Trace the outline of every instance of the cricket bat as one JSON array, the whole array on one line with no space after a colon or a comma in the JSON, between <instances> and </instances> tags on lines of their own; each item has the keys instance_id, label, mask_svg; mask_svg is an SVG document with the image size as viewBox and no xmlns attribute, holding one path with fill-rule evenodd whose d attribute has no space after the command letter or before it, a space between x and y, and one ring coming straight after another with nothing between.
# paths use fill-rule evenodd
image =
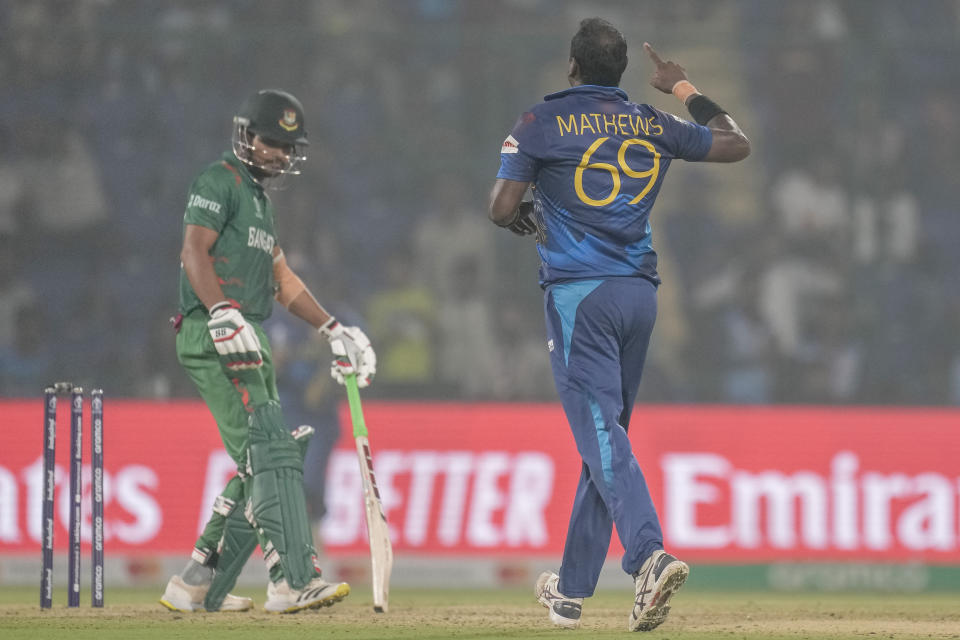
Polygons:
<instances>
[{"instance_id":1,"label":"cricket bat","mask_svg":"<svg viewBox=\"0 0 960 640\"><path fill-rule=\"evenodd\" d=\"M380 613L388 612L389 583L393 562L393 555L388 526L383 509L373 467L366 426L362 411L356 374L344 376L361 474L367 526L371 551L373 604L374 611Z\"/></svg>"}]
</instances>

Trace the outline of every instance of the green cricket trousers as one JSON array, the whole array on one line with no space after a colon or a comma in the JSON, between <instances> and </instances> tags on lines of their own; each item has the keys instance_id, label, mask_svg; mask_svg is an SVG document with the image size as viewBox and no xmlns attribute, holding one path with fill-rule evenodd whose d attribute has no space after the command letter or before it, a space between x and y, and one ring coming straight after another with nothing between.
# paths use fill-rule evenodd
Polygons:
<instances>
[{"instance_id":1,"label":"green cricket trousers","mask_svg":"<svg viewBox=\"0 0 960 640\"><path fill-rule=\"evenodd\" d=\"M246 472L249 425L248 415L254 404L268 399L279 400L269 342L261 326L251 321L260 341L263 364L259 369L228 372L221 364L207 326L208 316L200 310L184 317L176 341L177 358L194 383L216 422L225 449L237 465L238 471ZM214 511L195 547L194 558L202 562L211 552L216 550L223 531L224 515L219 505L214 505ZM243 497L243 488L239 478L234 475L217 501L228 500L230 504L239 503Z\"/></svg>"}]
</instances>

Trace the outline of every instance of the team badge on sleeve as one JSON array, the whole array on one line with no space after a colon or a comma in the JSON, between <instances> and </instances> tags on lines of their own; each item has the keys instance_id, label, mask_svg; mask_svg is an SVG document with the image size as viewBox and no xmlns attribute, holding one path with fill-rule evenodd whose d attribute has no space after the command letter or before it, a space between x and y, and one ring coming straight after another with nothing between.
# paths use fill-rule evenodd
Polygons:
<instances>
[{"instance_id":1,"label":"team badge on sleeve","mask_svg":"<svg viewBox=\"0 0 960 640\"><path fill-rule=\"evenodd\" d=\"M501 148L501 153L517 153L519 149L519 143L512 135L508 135L504 141Z\"/></svg>"}]
</instances>

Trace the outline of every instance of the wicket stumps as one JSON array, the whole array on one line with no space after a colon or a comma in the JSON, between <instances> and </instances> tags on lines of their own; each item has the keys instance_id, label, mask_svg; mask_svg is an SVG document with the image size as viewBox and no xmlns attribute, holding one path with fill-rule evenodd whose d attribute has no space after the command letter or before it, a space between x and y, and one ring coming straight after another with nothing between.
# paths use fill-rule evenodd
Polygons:
<instances>
[{"instance_id":1,"label":"wicket stumps","mask_svg":"<svg viewBox=\"0 0 960 640\"><path fill-rule=\"evenodd\" d=\"M101 389L93 389L91 393L91 428L92 526L93 530L92 535L91 603L93 607L103 607L104 603L104 478L103 455L103 393Z\"/></svg>"},{"instance_id":2,"label":"wicket stumps","mask_svg":"<svg viewBox=\"0 0 960 640\"><path fill-rule=\"evenodd\" d=\"M82 513L83 423L83 389L68 382L58 382L44 389L42 525L41 534L42 563L40 597L40 608L52 607L54 536L55 525L54 508L56 481L56 453L57 399L59 395L71 394L70 421L68 564L68 607L80 607L80 589ZM91 500L92 504L91 533L92 562L91 575L91 603L93 607L102 607L104 599L104 528L103 509L104 505L103 436L103 392L95 388L91 393Z\"/></svg>"}]
</instances>

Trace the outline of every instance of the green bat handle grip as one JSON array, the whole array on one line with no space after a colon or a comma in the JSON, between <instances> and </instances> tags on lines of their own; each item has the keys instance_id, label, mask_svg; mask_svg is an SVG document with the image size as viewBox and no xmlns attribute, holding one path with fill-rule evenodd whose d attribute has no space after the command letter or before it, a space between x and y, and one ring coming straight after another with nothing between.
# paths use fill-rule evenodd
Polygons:
<instances>
[{"instance_id":1,"label":"green bat handle grip","mask_svg":"<svg viewBox=\"0 0 960 640\"><path fill-rule=\"evenodd\" d=\"M356 379L356 373L344 376L345 384L347 391L348 402L353 426L353 437L366 437L368 434L360 402L359 388Z\"/></svg>"}]
</instances>

